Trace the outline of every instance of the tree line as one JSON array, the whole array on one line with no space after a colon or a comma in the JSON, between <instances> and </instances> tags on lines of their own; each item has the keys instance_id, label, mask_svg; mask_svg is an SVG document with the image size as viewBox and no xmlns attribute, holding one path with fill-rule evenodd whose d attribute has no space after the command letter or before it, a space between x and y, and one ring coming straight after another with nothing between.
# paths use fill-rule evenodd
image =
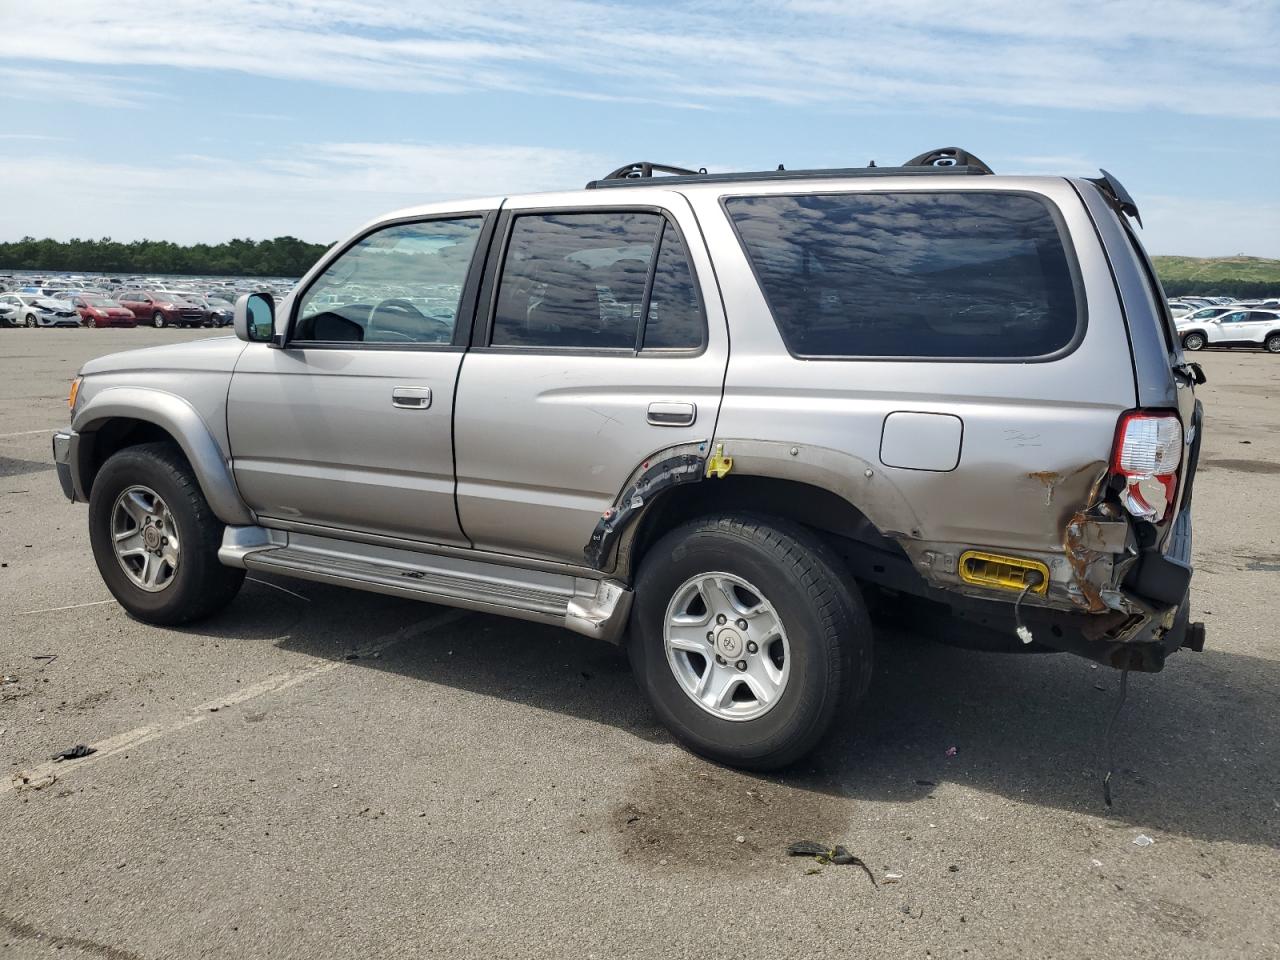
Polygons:
<instances>
[{"instance_id":1,"label":"tree line","mask_svg":"<svg viewBox=\"0 0 1280 960\"><path fill-rule=\"evenodd\" d=\"M291 236L263 240L235 239L219 244L197 244L185 246L166 241L138 240L126 243L107 238L58 241L49 238L38 240L29 236L15 242L0 242L0 270L228 276L302 276L328 248L327 244L308 243ZM1280 282L1248 279L1190 279L1161 276L1161 281L1168 296L1219 295L1252 299L1280 293Z\"/></svg>"},{"instance_id":2,"label":"tree line","mask_svg":"<svg viewBox=\"0 0 1280 960\"><path fill-rule=\"evenodd\" d=\"M236 239L217 244L197 244L185 246L166 241L138 240L126 243L109 239L73 239L67 242L29 237L13 242L0 242L0 270L112 273L296 277L306 272L329 246L325 244L308 243L290 236L264 240Z\"/></svg>"}]
</instances>

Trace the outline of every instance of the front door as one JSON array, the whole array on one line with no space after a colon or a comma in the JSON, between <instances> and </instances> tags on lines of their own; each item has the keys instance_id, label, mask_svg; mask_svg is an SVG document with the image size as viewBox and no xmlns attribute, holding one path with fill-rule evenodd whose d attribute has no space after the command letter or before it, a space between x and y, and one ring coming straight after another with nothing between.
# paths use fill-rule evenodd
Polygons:
<instances>
[{"instance_id":1,"label":"front door","mask_svg":"<svg viewBox=\"0 0 1280 960\"><path fill-rule=\"evenodd\" d=\"M612 196L565 195L508 205L493 248L502 252L501 262L491 268L482 299L487 320L462 368L455 419L459 511L463 529L477 548L581 564L595 526L637 468L653 454L671 446L709 441L714 435L728 353L726 326L707 254L686 199L676 193L662 193L661 207L626 209Z\"/></svg>"},{"instance_id":2,"label":"front door","mask_svg":"<svg viewBox=\"0 0 1280 960\"><path fill-rule=\"evenodd\" d=\"M455 511L452 418L457 375L464 352L477 276L468 284L487 214L397 222L362 235L300 289L293 302L283 349L256 343L245 348L232 379L228 405L228 427L235 479L243 498L266 525L304 524L338 536L347 531L466 546Z\"/></svg>"}]
</instances>

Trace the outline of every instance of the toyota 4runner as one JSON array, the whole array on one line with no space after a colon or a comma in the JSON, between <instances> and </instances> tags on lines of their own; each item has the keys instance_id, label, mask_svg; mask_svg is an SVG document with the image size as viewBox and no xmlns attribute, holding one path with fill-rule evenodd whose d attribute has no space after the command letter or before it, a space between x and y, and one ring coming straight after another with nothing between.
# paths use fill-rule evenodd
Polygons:
<instances>
[{"instance_id":1,"label":"toyota 4runner","mask_svg":"<svg viewBox=\"0 0 1280 960\"><path fill-rule=\"evenodd\" d=\"M671 733L697 752L743 768L776 768L800 758L865 691L873 671L869 607L891 605L929 624L939 639L986 649L1070 651L1123 670L1157 671L1173 649L1203 646L1203 625L1188 623L1191 491L1200 440L1199 367L1185 361L1161 288L1129 222L1139 211L1115 178L1000 177L965 151L947 147L895 167L718 174L636 163L573 192L424 205L378 219L329 251L280 305L263 293L240 298L232 337L132 351L87 362L73 385L71 426L52 440L59 479L68 498L88 503L92 550L107 587L134 618L169 625L209 616L232 601L248 569L550 623L626 646L637 679Z\"/></svg>"}]
</instances>

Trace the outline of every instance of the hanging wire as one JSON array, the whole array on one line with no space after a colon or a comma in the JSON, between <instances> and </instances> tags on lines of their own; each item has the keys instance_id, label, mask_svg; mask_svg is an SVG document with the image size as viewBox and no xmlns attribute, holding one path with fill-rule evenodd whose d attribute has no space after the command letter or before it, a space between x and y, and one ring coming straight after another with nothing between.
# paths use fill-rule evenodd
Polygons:
<instances>
[{"instance_id":1,"label":"hanging wire","mask_svg":"<svg viewBox=\"0 0 1280 960\"><path fill-rule=\"evenodd\" d=\"M1114 737L1117 723L1126 699L1127 689L1127 680L1129 671L1126 667L1121 673L1119 696L1115 709L1108 724L1105 737L1107 764L1107 771L1102 782L1104 801L1107 807L1112 806L1112 797L1110 784L1114 771Z\"/></svg>"}]
</instances>

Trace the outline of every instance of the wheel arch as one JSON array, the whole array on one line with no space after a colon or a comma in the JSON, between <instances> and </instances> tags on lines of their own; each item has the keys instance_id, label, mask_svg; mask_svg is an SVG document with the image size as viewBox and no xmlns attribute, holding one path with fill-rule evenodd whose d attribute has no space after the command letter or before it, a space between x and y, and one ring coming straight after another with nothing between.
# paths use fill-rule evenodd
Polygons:
<instances>
[{"instance_id":1,"label":"wheel arch","mask_svg":"<svg viewBox=\"0 0 1280 960\"><path fill-rule=\"evenodd\" d=\"M74 415L72 427L79 436L76 453L76 475L81 492L87 501L95 477L106 459L121 449L147 442L168 441L177 444L188 462L213 513L224 523L239 525L252 524L255 519L240 497L228 462L214 436L197 411L183 398L156 389L132 387L110 387L97 394Z\"/></svg>"},{"instance_id":2,"label":"wheel arch","mask_svg":"<svg viewBox=\"0 0 1280 960\"><path fill-rule=\"evenodd\" d=\"M617 528L617 519L627 516L630 497L638 490L633 481L615 500L614 540L588 559L626 581L631 581L647 550L665 533L694 518L714 513L743 512L774 516L795 522L824 535L835 537L846 550L862 547L881 556L901 557L909 573L914 573L902 552L900 539L918 536L919 522L914 511L883 470L840 451L765 441L728 441L716 445L733 464L723 477L706 476L706 460L699 456L697 471L656 490L657 484L643 491L646 503L629 524Z\"/></svg>"}]
</instances>

